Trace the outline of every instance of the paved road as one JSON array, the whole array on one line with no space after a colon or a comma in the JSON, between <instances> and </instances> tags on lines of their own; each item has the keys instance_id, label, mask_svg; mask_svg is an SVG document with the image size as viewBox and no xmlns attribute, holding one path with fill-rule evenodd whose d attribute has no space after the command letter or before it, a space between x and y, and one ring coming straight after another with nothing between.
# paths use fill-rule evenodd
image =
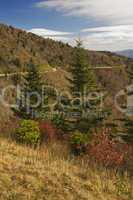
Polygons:
<instances>
[{"instance_id":1,"label":"paved road","mask_svg":"<svg viewBox=\"0 0 133 200\"><path fill-rule=\"evenodd\" d=\"M28 73L26 72L18 72L14 73L6 73L0 74L0 78L4 78L13 77L15 75L25 75ZM118 69L125 67L123 66L112 66L114 67L108 66L104 66L106 67L95 67L91 69L96 70L100 69L98 70L103 69L113 69L120 68ZM55 68L53 68L52 71L55 72L58 70ZM44 73L50 72L48 71L44 71L46 72L41 72L41 74Z\"/></svg>"}]
</instances>

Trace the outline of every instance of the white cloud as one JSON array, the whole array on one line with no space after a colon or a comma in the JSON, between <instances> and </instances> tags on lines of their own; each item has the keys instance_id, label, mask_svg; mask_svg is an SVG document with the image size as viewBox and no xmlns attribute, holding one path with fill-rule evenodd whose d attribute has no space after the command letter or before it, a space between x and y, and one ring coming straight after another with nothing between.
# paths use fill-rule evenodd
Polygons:
<instances>
[{"instance_id":1,"label":"white cloud","mask_svg":"<svg viewBox=\"0 0 133 200\"><path fill-rule=\"evenodd\" d=\"M64 32L51 30L43 28L34 28L30 30L27 31L33 33L37 35L41 36L45 38L50 38L58 41L69 42L70 38L72 34L73 33L68 32Z\"/></svg>"},{"instance_id":2,"label":"white cloud","mask_svg":"<svg viewBox=\"0 0 133 200\"><path fill-rule=\"evenodd\" d=\"M99 27L91 28L83 29L82 32L114 32L112 31L116 32L114 31L119 32L124 32L128 34L129 32L133 32L133 25L121 25L117 26L111 26Z\"/></svg>"},{"instance_id":3,"label":"white cloud","mask_svg":"<svg viewBox=\"0 0 133 200\"><path fill-rule=\"evenodd\" d=\"M46 35L50 36L48 35L55 36L60 35L58 36L62 35L62 36L66 35L70 35L72 33L68 32L64 32L51 30L43 28L36 28L34 29L28 30L31 32L36 34L37 33L41 35L43 35L48 36Z\"/></svg>"},{"instance_id":4,"label":"white cloud","mask_svg":"<svg viewBox=\"0 0 133 200\"><path fill-rule=\"evenodd\" d=\"M106 50L117 51L117 50L133 48L133 25L122 25L120 26L111 26L103 27L91 28L85 29L81 31L84 35L84 43L87 48L99 50Z\"/></svg>"},{"instance_id":5,"label":"white cloud","mask_svg":"<svg viewBox=\"0 0 133 200\"><path fill-rule=\"evenodd\" d=\"M82 16L88 18L88 19L93 18L99 21L105 21L110 23L111 24L132 24L133 22L133 0L86 0L78 1L80 0L46 0L48 1L43 1L36 4L37 7L44 8L48 8L52 9L53 8L60 12L61 12L66 15L78 16Z\"/></svg>"},{"instance_id":6,"label":"white cloud","mask_svg":"<svg viewBox=\"0 0 133 200\"><path fill-rule=\"evenodd\" d=\"M64 15L69 15L77 17L83 17L86 19L84 20L92 21L92 19L96 21L97 26L101 24L101 23L106 24L109 26L103 27L97 27L81 30L81 35L83 38L85 46L86 47L90 49L99 50L109 50L114 51L124 49L133 48L133 0L81 0L83 1L75 0L43 0L35 5L39 8L55 9L58 12L60 12ZM67 37L66 40L73 44L72 39L72 37ZM59 39L63 40L63 38Z\"/></svg>"},{"instance_id":7,"label":"white cloud","mask_svg":"<svg viewBox=\"0 0 133 200\"><path fill-rule=\"evenodd\" d=\"M103 50L118 51L124 49L133 49L133 25L122 25L118 26L113 26L99 27L83 29L80 34L84 42L84 46L87 48L95 50ZM35 28L28 31L45 38L50 38L57 41L67 42L72 45L76 44L75 43L74 41L77 36L77 34L75 33L65 32L50 30L43 28L41 29Z\"/></svg>"}]
</instances>

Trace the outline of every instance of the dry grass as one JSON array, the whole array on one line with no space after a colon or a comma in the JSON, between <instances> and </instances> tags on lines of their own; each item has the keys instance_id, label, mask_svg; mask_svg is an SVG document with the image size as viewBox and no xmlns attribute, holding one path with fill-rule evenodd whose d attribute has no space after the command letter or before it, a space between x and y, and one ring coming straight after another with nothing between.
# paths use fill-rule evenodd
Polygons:
<instances>
[{"instance_id":1,"label":"dry grass","mask_svg":"<svg viewBox=\"0 0 133 200\"><path fill-rule=\"evenodd\" d=\"M127 175L121 177L114 172L104 171L100 170L92 169L86 166L84 162L80 162L80 165L76 163L74 158L70 158L65 145L58 144L56 143L39 148L35 150L29 147L21 146L9 140L0 138L0 200L58 200L122 200L126 199L131 200L132 198L132 182Z\"/></svg>"}]
</instances>

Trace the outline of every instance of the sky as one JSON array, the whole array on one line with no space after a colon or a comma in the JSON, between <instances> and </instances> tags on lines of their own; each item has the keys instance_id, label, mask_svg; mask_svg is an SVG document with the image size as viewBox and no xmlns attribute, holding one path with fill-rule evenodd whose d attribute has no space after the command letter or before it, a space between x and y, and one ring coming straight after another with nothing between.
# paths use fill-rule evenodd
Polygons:
<instances>
[{"instance_id":1,"label":"sky","mask_svg":"<svg viewBox=\"0 0 133 200\"><path fill-rule=\"evenodd\" d=\"M25 30L47 38L51 38L55 40L60 40L68 43L74 46L76 37L81 37L85 48L96 50L118 51L126 49L133 49L133 0L81 0L83 1L75 0L0 0L0 23L8 24Z\"/></svg>"}]
</instances>

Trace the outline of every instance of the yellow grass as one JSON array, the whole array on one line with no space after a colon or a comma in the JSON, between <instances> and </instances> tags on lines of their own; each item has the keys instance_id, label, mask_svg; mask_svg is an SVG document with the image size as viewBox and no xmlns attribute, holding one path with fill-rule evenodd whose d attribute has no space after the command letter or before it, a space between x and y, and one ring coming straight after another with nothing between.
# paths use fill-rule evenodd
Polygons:
<instances>
[{"instance_id":1,"label":"yellow grass","mask_svg":"<svg viewBox=\"0 0 133 200\"><path fill-rule=\"evenodd\" d=\"M35 150L29 147L19 145L9 140L0 138L0 200L128 200L132 200L133 196L132 179L131 181L125 173L125 177L121 177L113 171L102 170L98 169L93 169L89 167L83 162L81 161L78 163L75 158L70 157L66 145L54 143L50 145L44 146Z\"/></svg>"}]
</instances>

